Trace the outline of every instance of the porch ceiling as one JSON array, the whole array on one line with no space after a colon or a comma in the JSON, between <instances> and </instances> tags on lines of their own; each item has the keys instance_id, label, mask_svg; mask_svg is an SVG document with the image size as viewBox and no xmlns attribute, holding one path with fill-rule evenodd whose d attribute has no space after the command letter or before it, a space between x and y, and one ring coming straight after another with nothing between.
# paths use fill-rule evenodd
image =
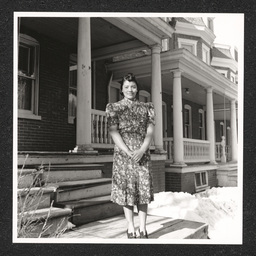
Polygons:
<instances>
[{"instance_id":1,"label":"porch ceiling","mask_svg":"<svg viewBox=\"0 0 256 256\"><path fill-rule=\"evenodd\" d=\"M38 33L49 37L53 39L66 44L75 50L77 46L78 30L78 18L66 17L21 17L21 29L25 27ZM117 27L105 20L99 17L100 18L91 18L91 46L92 50L94 50L102 48L116 45L127 42L134 41L134 37Z\"/></svg>"}]
</instances>

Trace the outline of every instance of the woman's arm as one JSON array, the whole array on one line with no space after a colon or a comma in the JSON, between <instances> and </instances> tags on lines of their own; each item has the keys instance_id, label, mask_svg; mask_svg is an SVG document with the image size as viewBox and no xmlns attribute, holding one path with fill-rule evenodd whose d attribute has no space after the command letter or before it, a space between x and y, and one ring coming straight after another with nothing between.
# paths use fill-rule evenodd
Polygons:
<instances>
[{"instance_id":1,"label":"woman's arm","mask_svg":"<svg viewBox=\"0 0 256 256\"><path fill-rule=\"evenodd\" d=\"M152 140L153 135L154 131L154 126L153 124L149 124L147 128L147 130L145 138L143 143L140 149L136 150L132 152L132 159L136 161L137 162L139 162L145 152L149 147Z\"/></svg>"},{"instance_id":2,"label":"woman's arm","mask_svg":"<svg viewBox=\"0 0 256 256\"><path fill-rule=\"evenodd\" d=\"M115 144L123 151L129 156L132 157L132 153L129 149L125 144L123 141L122 137L121 136L118 131L118 125L113 125L109 127L109 132Z\"/></svg>"}]
</instances>

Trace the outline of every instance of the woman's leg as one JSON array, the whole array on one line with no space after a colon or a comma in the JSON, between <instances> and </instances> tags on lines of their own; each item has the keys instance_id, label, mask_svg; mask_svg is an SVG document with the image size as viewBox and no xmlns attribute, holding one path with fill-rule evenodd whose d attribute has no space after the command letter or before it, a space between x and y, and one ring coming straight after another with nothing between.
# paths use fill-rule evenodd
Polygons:
<instances>
[{"instance_id":1,"label":"woman's leg","mask_svg":"<svg viewBox=\"0 0 256 256\"><path fill-rule=\"evenodd\" d=\"M128 233L133 233L135 232L134 223L134 207L132 206L128 206L128 205L123 207L126 220L127 220L127 225L128 225L127 227Z\"/></svg>"},{"instance_id":2,"label":"woman's leg","mask_svg":"<svg viewBox=\"0 0 256 256\"><path fill-rule=\"evenodd\" d=\"M146 224L147 214L148 204L139 204L137 205L139 218L140 224L140 229L139 227L140 232L144 232L142 233L146 234Z\"/></svg>"}]
</instances>

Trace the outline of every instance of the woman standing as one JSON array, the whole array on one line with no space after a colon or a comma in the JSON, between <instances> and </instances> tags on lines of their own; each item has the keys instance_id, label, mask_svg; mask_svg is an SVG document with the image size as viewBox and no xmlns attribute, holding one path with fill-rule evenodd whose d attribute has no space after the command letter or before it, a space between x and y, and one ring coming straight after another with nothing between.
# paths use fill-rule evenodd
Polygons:
<instances>
[{"instance_id":1,"label":"woman standing","mask_svg":"<svg viewBox=\"0 0 256 256\"><path fill-rule=\"evenodd\" d=\"M106 112L108 119L109 131L115 144L113 164L112 185L111 199L113 202L123 206L125 216L128 225L127 230L127 238L136 238L136 233L134 225L134 206L137 206L140 224L139 229L139 234L138 238L148 238L146 227L146 222L148 205L153 199L153 190L152 177L150 167L150 158L149 147L153 136L154 128L154 108L152 103L147 103L139 102L136 98L138 91L138 84L134 75L130 73L124 76L121 85L121 95L125 98L115 103L109 103L106 108Z\"/></svg>"}]
</instances>

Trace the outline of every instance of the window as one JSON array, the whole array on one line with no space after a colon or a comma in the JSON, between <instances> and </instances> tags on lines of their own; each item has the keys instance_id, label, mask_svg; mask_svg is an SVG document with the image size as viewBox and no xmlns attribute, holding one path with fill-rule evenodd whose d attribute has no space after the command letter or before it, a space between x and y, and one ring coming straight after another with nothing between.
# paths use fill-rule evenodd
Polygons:
<instances>
[{"instance_id":1,"label":"window","mask_svg":"<svg viewBox=\"0 0 256 256\"><path fill-rule=\"evenodd\" d=\"M213 33L214 31L214 27L213 18L209 18L207 19L208 23L208 27Z\"/></svg>"},{"instance_id":2,"label":"window","mask_svg":"<svg viewBox=\"0 0 256 256\"><path fill-rule=\"evenodd\" d=\"M121 99L120 88L121 87L119 83L114 81L112 81L109 86L109 102L111 103L119 101Z\"/></svg>"},{"instance_id":3,"label":"window","mask_svg":"<svg viewBox=\"0 0 256 256\"><path fill-rule=\"evenodd\" d=\"M163 100L162 102L162 113L163 129L163 136L164 138L167 137L167 105Z\"/></svg>"},{"instance_id":4,"label":"window","mask_svg":"<svg viewBox=\"0 0 256 256\"><path fill-rule=\"evenodd\" d=\"M210 48L208 47L204 44L202 44L202 59L206 64L210 65Z\"/></svg>"},{"instance_id":5,"label":"window","mask_svg":"<svg viewBox=\"0 0 256 256\"><path fill-rule=\"evenodd\" d=\"M24 34L20 34L19 50L18 61L18 101L19 117L23 118L40 119L42 118L38 114L38 108L39 86L39 72L38 74L39 66L39 43L33 38Z\"/></svg>"},{"instance_id":6,"label":"window","mask_svg":"<svg viewBox=\"0 0 256 256\"><path fill-rule=\"evenodd\" d=\"M178 39L178 47L180 48L184 48L186 49L195 55L197 55L197 41L189 39L179 38Z\"/></svg>"},{"instance_id":7,"label":"window","mask_svg":"<svg viewBox=\"0 0 256 256\"><path fill-rule=\"evenodd\" d=\"M199 139L204 140L205 140L205 127L204 122L205 124L205 118L204 111L203 109L199 109Z\"/></svg>"},{"instance_id":8,"label":"window","mask_svg":"<svg viewBox=\"0 0 256 256\"><path fill-rule=\"evenodd\" d=\"M74 61L70 60L69 75L69 80L68 105L68 122L70 123L74 123L74 120L76 116L77 100L77 66Z\"/></svg>"},{"instance_id":9,"label":"window","mask_svg":"<svg viewBox=\"0 0 256 256\"><path fill-rule=\"evenodd\" d=\"M222 136L224 136L224 123L222 122L220 122L220 140L222 140Z\"/></svg>"},{"instance_id":10,"label":"window","mask_svg":"<svg viewBox=\"0 0 256 256\"><path fill-rule=\"evenodd\" d=\"M194 178L195 176L195 183L196 191L199 191L205 189L207 186L208 188L208 173L205 171L201 172L196 172Z\"/></svg>"},{"instance_id":11,"label":"window","mask_svg":"<svg viewBox=\"0 0 256 256\"><path fill-rule=\"evenodd\" d=\"M144 90L140 90L139 93L139 101L142 102L149 102L150 100L150 93Z\"/></svg>"},{"instance_id":12,"label":"window","mask_svg":"<svg viewBox=\"0 0 256 256\"><path fill-rule=\"evenodd\" d=\"M192 138L192 122L191 107L189 105L185 105L184 110L184 115L185 131L185 135L184 133L185 138Z\"/></svg>"}]
</instances>

